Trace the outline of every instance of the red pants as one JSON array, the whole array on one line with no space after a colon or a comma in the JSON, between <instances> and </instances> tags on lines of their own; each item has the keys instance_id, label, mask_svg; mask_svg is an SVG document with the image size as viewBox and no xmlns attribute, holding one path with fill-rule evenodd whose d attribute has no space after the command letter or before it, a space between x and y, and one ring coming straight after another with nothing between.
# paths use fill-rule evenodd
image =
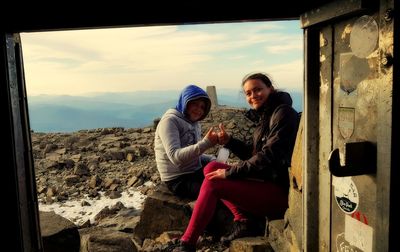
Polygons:
<instances>
[{"instance_id":1,"label":"red pants","mask_svg":"<svg viewBox=\"0 0 400 252\"><path fill-rule=\"evenodd\" d=\"M219 179L209 180L205 178L202 184L199 195L195 204L189 224L184 234L180 239L191 244L195 244L209 222L213 216L218 200L222 200L232 213L235 221L247 219L242 211L248 212L256 216L283 216L284 213L288 206L288 196L285 190L273 183L242 179ZM217 169L230 167L224 163L210 162L204 169L204 175Z\"/></svg>"}]
</instances>

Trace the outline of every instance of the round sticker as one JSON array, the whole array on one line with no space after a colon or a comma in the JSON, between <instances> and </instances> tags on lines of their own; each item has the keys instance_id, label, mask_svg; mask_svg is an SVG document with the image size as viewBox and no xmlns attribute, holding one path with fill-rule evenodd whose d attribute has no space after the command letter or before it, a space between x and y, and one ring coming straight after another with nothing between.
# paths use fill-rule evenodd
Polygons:
<instances>
[{"instance_id":1,"label":"round sticker","mask_svg":"<svg viewBox=\"0 0 400 252\"><path fill-rule=\"evenodd\" d=\"M357 19L353 26L350 37L350 46L353 52L356 56L360 58L364 58L371 54L375 50L377 46L379 34L379 30L378 25L374 18L368 15L364 15Z\"/></svg>"},{"instance_id":2,"label":"round sticker","mask_svg":"<svg viewBox=\"0 0 400 252\"><path fill-rule=\"evenodd\" d=\"M341 210L347 214L350 214L356 211L358 207L359 203L359 197L357 188L355 184L350 177L335 177L335 180L333 184L335 187L334 192L335 200Z\"/></svg>"}]
</instances>

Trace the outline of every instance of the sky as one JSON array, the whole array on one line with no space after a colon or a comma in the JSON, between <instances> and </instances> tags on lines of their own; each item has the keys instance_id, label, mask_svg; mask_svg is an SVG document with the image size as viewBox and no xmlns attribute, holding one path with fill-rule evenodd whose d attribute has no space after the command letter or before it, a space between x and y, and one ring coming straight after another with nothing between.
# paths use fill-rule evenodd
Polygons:
<instances>
[{"instance_id":1,"label":"sky","mask_svg":"<svg viewBox=\"0 0 400 252\"><path fill-rule=\"evenodd\" d=\"M302 90L303 76L303 31L298 20L292 21L274 21L227 23L153 26L40 32L21 33L25 78L28 96L41 94L60 95L86 95L103 92L126 92L142 90L178 90L189 84L195 84L204 88L215 85L218 89L240 89L242 77L251 72L260 71L269 74L277 88L288 90Z\"/></svg>"}]
</instances>

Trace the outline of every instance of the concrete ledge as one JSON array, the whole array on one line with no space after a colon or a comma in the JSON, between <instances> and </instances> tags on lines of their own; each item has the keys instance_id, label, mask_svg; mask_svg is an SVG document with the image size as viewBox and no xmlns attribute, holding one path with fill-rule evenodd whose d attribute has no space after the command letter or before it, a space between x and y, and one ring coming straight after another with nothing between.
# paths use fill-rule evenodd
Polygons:
<instances>
[{"instance_id":1,"label":"concrete ledge","mask_svg":"<svg viewBox=\"0 0 400 252\"><path fill-rule=\"evenodd\" d=\"M274 252L274 251L267 239L264 237L246 237L238 239L232 241L230 245L229 251L232 252Z\"/></svg>"}]
</instances>

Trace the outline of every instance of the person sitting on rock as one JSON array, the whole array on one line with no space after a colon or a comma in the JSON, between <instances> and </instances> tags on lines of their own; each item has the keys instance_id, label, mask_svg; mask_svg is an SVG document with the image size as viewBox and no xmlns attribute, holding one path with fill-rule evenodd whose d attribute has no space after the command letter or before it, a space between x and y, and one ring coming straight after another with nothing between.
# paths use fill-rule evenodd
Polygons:
<instances>
[{"instance_id":1,"label":"person sitting on rock","mask_svg":"<svg viewBox=\"0 0 400 252\"><path fill-rule=\"evenodd\" d=\"M242 237L263 235L264 231L262 227L265 222L265 217L272 218L282 218L288 206L288 199L289 183L288 170L290 164L299 122L297 111L292 108L292 100L289 94L275 89L269 77L263 73L253 73L243 77L242 86L248 103L252 108L249 115L258 123L253 135L253 144L249 145L235 138L227 133L221 123L218 135L220 144L229 149L243 161L235 164L227 164L216 162L211 162L204 168L205 178L203 182L187 228L173 251L195 251L197 240L211 220L218 202L222 201L232 213L234 217L233 229L225 236L221 237L221 242L227 245L233 240Z\"/></svg>"},{"instance_id":2,"label":"person sitting on rock","mask_svg":"<svg viewBox=\"0 0 400 252\"><path fill-rule=\"evenodd\" d=\"M199 121L203 120L209 113L211 106L211 100L205 91L196 85L187 85L181 92L178 103L175 108L168 109L161 118L156 128L154 146L157 168L162 182L164 182L172 193L178 196L191 199L196 199L198 195L204 177L203 172L203 167L216 157L212 155L203 154L206 150L214 146L218 143L218 137L216 132L211 127L203 138L201 138L201 129Z\"/></svg>"}]
</instances>

